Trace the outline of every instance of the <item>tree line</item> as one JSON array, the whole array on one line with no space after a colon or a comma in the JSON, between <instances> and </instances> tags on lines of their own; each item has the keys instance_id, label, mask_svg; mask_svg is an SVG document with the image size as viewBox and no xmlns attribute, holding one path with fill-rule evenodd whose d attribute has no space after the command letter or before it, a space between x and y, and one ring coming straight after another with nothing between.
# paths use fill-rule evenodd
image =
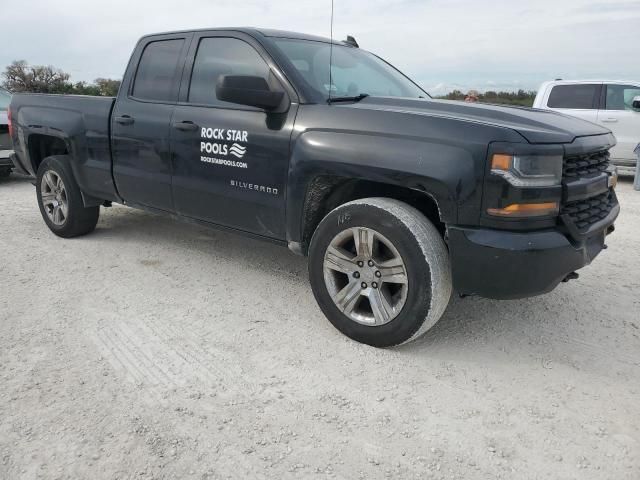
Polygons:
<instances>
[{"instance_id":1,"label":"tree line","mask_svg":"<svg viewBox=\"0 0 640 480\"><path fill-rule=\"evenodd\" d=\"M2 74L2 86L8 90L15 93L23 92L34 93L69 94L100 96L116 96L121 82L113 79L99 78L90 83L81 81L73 83L70 79L71 75L54 66L30 65L27 61L19 60L11 63ZM487 91L477 95L479 102L523 106L532 106L536 95L536 91L526 91L521 89L516 92L500 91ZM458 89L437 98L451 100L464 100L467 95Z\"/></svg>"},{"instance_id":2,"label":"tree line","mask_svg":"<svg viewBox=\"0 0 640 480\"><path fill-rule=\"evenodd\" d=\"M526 91L521 89L516 92L500 91L487 91L484 93L477 93L478 102L485 103L501 104L532 107L536 95L536 91ZM468 95L459 90L454 90L446 95L437 97L437 98L449 100L464 100Z\"/></svg>"},{"instance_id":3,"label":"tree line","mask_svg":"<svg viewBox=\"0 0 640 480\"><path fill-rule=\"evenodd\" d=\"M70 82L70 75L62 70L50 65L30 65L26 60L17 60L7 66L2 74L2 80L1 85L6 89L15 93L31 93L66 94L101 96L116 96L121 82L117 80L105 78L97 78L91 83L82 81L78 82Z\"/></svg>"}]
</instances>

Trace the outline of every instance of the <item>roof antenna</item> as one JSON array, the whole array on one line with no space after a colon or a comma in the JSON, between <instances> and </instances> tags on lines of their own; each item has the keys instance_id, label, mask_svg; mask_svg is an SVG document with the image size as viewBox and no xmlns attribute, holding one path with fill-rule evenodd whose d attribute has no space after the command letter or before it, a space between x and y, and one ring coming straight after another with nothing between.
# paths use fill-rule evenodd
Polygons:
<instances>
[{"instance_id":1,"label":"roof antenna","mask_svg":"<svg viewBox=\"0 0 640 480\"><path fill-rule=\"evenodd\" d=\"M330 48L329 71L329 86L328 103L331 104L332 80L332 64L333 42L333 34L334 12L334 0L331 0L331 20L330 35L331 39Z\"/></svg>"},{"instance_id":2,"label":"roof antenna","mask_svg":"<svg viewBox=\"0 0 640 480\"><path fill-rule=\"evenodd\" d=\"M359 45L353 36L349 35L348 35L346 40L344 42L356 48L359 48Z\"/></svg>"}]
</instances>

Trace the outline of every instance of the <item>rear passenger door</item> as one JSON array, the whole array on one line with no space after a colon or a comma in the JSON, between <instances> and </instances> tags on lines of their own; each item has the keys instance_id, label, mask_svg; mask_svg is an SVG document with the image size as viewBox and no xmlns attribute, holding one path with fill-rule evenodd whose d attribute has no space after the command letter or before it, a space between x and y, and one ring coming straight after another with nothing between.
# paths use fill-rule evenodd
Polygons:
<instances>
[{"instance_id":1,"label":"rear passenger door","mask_svg":"<svg viewBox=\"0 0 640 480\"><path fill-rule=\"evenodd\" d=\"M634 160L637 158L634 152L636 145L640 144L640 112L632 108L633 98L640 95L640 86L633 85L613 84L606 84L602 96L603 100L601 109L598 115L598 121L604 126L610 129L616 137L618 144L611 150L611 154L614 159Z\"/></svg>"},{"instance_id":2,"label":"rear passenger door","mask_svg":"<svg viewBox=\"0 0 640 480\"><path fill-rule=\"evenodd\" d=\"M136 48L131 60L112 115L112 147L114 179L120 196L127 202L172 212L174 210L171 187L170 123L178 97L181 77L186 55L192 34L176 34L150 37L141 41Z\"/></svg>"},{"instance_id":3,"label":"rear passenger door","mask_svg":"<svg viewBox=\"0 0 640 480\"><path fill-rule=\"evenodd\" d=\"M183 78L179 102L174 113L172 124L173 195L177 212L182 215L275 239L285 239L285 199L289 162L290 139L297 109L296 95L260 44L250 36L236 32L217 32L195 34ZM267 112L258 108L224 102L217 99L216 84L221 75L251 75L265 77L272 90L284 91L288 108L284 113Z\"/></svg>"},{"instance_id":4,"label":"rear passenger door","mask_svg":"<svg viewBox=\"0 0 640 480\"><path fill-rule=\"evenodd\" d=\"M587 84L558 84L553 86L549 94L547 101L547 107L553 110L596 123L597 122L599 98L602 85L601 83L591 83Z\"/></svg>"}]
</instances>

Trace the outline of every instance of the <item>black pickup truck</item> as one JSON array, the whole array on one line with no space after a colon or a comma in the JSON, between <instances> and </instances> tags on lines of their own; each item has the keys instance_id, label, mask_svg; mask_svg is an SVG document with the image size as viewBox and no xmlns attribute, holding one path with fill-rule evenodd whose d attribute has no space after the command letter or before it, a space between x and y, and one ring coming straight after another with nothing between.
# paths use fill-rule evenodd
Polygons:
<instances>
[{"instance_id":1,"label":"black pickup truck","mask_svg":"<svg viewBox=\"0 0 640 480\"><path fill-rule=\"evenodd\" d=\"M133 52L117 98L15 94L9 110L16 170L35 177L37 200L46 225L58 236L71 237L88 233L96 227L100 208L115 202L227 229L286 245L295 253L309 256L310 284L321 309L336 327L351 338L375 346L392 346L412 340L428 330L442 315L453 292L505 300L547 293L593 260L602 249L620 209L614 191L617 175L609 163L609 150L616 142L612 134L600 126L549 111L435 100L386 61L360 48L353 38L340 42L289 32L237 28L165 33L143 37Z\"/></svg>"}]
</instances>

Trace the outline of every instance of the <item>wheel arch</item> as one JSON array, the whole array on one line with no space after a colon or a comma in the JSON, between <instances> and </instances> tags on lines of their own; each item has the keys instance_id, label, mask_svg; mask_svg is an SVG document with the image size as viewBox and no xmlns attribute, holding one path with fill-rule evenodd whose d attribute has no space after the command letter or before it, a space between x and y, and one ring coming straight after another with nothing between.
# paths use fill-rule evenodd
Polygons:
<instances>
[{"instance_id":1,"label":"wheel arch","mask_svg":"<svg viewBox=\"0 0 640 480\"><path fill-rule=\"evenodd\" d=\"M62 155L68 155L71 151L68 138L59 135L34 133L28 136L27 147L29 154L29 160L35 176L39 167L43 160L48 157Z\"/></svg>"},{"instance_id":2,"label":"wheel arch","mask_svg":"<svg viewBox=\"0 0 640 480\"><path fill-rule=\"evenodd\" d=\"M314 232L319 224L326 215L336 208L351 201L372 197L383 197L401 201L415 208L433 223L443 236L446 228L440 207L436 199L428 192L396 185L368 180L332 175L318 175L309 182L304 199L300 224L301 229L300 248L300 253L306 255Z\"/></svg>"},{"instance_id":3,"label":"wheel arch","mask_svg":"<svg viewBox=\"0 0 640 480\"><path fill-rule=\"evenodd\" d=\"M387 197L405 202L421 212L443 232L446 224L456 224L460 204L481 194L480 184L482 172L478 172L473 151L457 145L411 138L343 132L306 131L294 140L290 165L286 208L287 220L287 240L292 251L306 256L312 234L322 218L334 208L350 201L368 197ZM480 149L479 155L486 156L486 149Z\"/></svg>"}]
</instances>

